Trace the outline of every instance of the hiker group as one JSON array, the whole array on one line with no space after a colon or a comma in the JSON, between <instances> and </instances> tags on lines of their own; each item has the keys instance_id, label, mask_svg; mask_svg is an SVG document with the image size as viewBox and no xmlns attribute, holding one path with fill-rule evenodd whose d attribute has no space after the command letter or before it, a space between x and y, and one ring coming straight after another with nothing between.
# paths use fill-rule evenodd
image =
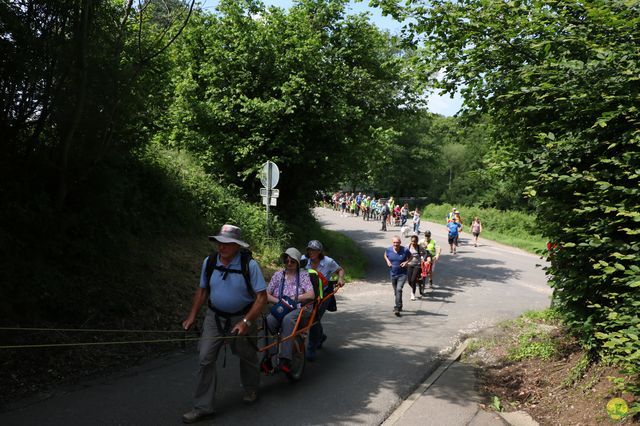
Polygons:
<instances>
[{"instance_id":1,"label":"hiker group","mask_svg":"<svg viewBox=\"0 0 640 426\"><path fill-rule=\"evenodd\" d=\"M199 344L199 366L197 374L193 408L182 416L183 423L196 423L215 414L215 393L217 386L216 361L221 350L228 341L232 352L240 358L240 377L244 392L242 399L246 404L257 401L261 369L267 373L275 369L290 374L294 340L284 340L267 353L259 363L258 358L259 322L263 317L267 301L273 304L266 315L262 329L262 339L267 340L269 334L291 335L299 317L309 316L306 303L318 303L314 321L309 330L306 351L307 360L312 361L327 338L321 323L322 315L328 310L335 310L335 298L317 298L317 292L330 292L331 276L338 277L334 285L343 286L345 282L345 271L336 261L324 254L324 247L320 241L312 240L307 244L305 256L294 247L287 248L280 256L283 268L275 273L267 285L260 267L249 251L239 227L227 224L222 226L218 234L208 238L215 243L216 250L203 260L199 285L194 295L189 313L181 325L188 331L194 324L201 307L206 303L208 307ZM277 365L272 364L275 357Z\"/></svg>"},{"instance_id":2,"label":"hiker group","mask_svg":"<svg viewBox=\"0 0 640 426\"><path fill-rule=\"evenodd\" d=\"M339 212L342 217L361 217L365 221L373 220L376 221L381 221L381 230L386 231L388 226L397 226L406 228L407 232L411 230L420 235L420 212L418 208L410 210L407 202L402 205L395 202L394 197L384 198L380 197L376 198L375 195L366 195L359 192L359 194L342 192L337 192L332 195L330 205L334 210Z\"/></svg>"}]
</instances>

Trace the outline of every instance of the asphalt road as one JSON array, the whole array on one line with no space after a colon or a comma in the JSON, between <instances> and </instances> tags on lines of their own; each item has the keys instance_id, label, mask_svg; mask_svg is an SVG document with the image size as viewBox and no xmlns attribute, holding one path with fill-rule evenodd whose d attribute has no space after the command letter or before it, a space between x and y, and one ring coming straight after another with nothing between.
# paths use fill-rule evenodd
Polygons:
<instances>
[{"instance_id":1,"label":"asphalt road","mask_svg":"<svg viewBox=\"0 0 640 426\"><path fill-rule=\"evenodd\" d=\"M391 226L387 232L379 232L380 224L353 217L342 217L336 212L326 209L316 209L316 215L325 227L346 234L360 245L369 260L366 280L349 283L339 295L339 311L324 316L325 331L329 337L315 362L308 363L302 381L290 385L283 376L263 377L259 401L249 407L242 403L237 358L227 354L226 369L219 365L218 414L210 421L199 424L252 425L380 424L437 366L442 355L448 353L463 339L504 319L512 318L529 309L542 309L549 305L550 290L546 285L543 271L536 264L542 262L536 256L482 239L479 247L470 246L470 234L463 233L458 255L449 255L444 225L423 223L421 230L431 229L434 238L443 248L443 254L434 272L435 289L424 299L410 302L410 288L405 285L403 317L397 319L392 312L394 299L382 253L399 229ZM155 361L113 377L54 392L47 399L27 401L0 415L0 425L181 425L181 414L190 409L197 359L194 348ZM460 395L441 395L454 402Z\"/></svg>"}]
</instances>

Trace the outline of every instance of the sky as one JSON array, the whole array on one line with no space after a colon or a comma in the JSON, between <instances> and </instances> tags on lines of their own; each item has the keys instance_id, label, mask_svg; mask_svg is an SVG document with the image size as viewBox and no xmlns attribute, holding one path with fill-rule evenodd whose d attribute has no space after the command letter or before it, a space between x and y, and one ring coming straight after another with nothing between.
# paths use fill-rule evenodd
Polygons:
<instances>
[{"instance_id":1,"label":"sky","mask_svg":"<svg viewBox=\"0 0 640 426\"><path fill-rule=\"evenodd\" d=\"M375 25L392 33L396 33L400 31L402 24L387 16L383 16L380 9L369 7L367 0L358 2L352 0L347 9L354 14L369 12L371 16L370 19ZM453 116L460 108L463 100L457 92L452 99L448 94L442 96L435 94L431 94L428 98L428 111L446 116ZM293 0L262 0L267 5L271 5L287 9L293 5ZM213 11L218 3L217 0L200 0L203 9L209 10Z\"/></svg>"}]
</instances>

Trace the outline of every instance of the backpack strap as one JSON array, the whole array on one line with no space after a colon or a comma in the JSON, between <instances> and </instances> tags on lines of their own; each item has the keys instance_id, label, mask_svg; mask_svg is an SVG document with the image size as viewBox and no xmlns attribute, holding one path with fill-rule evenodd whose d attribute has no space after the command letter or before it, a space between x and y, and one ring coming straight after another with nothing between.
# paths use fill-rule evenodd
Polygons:
<instances>
[{"instance_id":1,"label":"backpack strap","mask_svg":"<svg viewBox=\"0 0 640 426\"><path fill-rule=\"evenodd\" d=\"M251 259L251 254L246 251L240 251L241 261L241 270L217 266L218 253L214 251L208 256L205 267L206 287L207 292L210 293L210 280L214 270L218 270L223 272L223 280L228 273L239 273L243 275L245 282L247 291L251 298L255 298L255 292L251 284L249 267L249 263Z\"/></svg>"},{"instance_id":2,"label":"backpack strap","mask_svg":"<svg viewBox=\"0 0 640 426\"><path fill-rule=\"evenodd\" d=\"M280 285L279 298L279 302L283 300L284 294L283 294L285 282L285 274L286 276L285 270L283 270L281 283ZM296 279L296 287L295 302L297 305L298 301L298 297L300 282L300 272L298 269Z\"/></svg>"},{"instance_id":3,"label":"backpack strap","mask_svg":"<svg viewBox=\"0 0 640 426\"><path fill-rule=\"evenodd\" d=\"M327 281L323 274L312 268L306 269L309 274L312 284L314 290L314 294L321 299L324 297L324 288L327 283Z\"/></svg>"}]
</instances>

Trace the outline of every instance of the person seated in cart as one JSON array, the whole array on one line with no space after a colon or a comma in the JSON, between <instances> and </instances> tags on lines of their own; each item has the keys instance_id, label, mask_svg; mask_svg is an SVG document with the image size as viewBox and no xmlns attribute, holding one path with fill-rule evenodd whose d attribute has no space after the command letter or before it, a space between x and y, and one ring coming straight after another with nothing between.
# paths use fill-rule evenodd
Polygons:
<instances>
[{"instance_id":1,"label":"person seated in cart","mask_svg":"<svg viewBox=\"0 0 640 426\"><path fill-rule=\"evenodd\" d=\"M285 268L275 273L267 286L267 298L269 302L274 304L266 318L266 325L270 334L275 334L279 331L283 337L290 336L293 332L298 318L302 310L302 305L315 299L315 295L311 280L308 272L300 267L302 253L295 248L290 247L282 255L282 260ZM291 373L292 346L294 340L287 340L280 344L278 369L286 373ZM272 371L271 356L267 356L260 366L264 372ZM311 313L311 309L304 309L303 320ZM273 347L270 352L272 356L277 349Z\"/></svg>"}]
</instances>

